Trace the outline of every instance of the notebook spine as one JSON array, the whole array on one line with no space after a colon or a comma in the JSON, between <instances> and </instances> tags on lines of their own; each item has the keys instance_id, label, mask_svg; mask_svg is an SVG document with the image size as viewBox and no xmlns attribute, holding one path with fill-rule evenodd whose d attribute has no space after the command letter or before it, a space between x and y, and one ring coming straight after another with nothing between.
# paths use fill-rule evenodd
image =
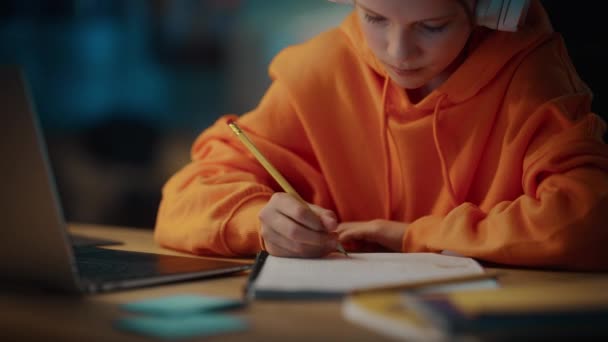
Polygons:
<instances>
[{"instance_id":1,"label":"notebook spine","mask_svg":"<svg viewBox=\"0 0 608 342\"><path fill-rule=\"evenodd\" d=\"M244 297L246 302L252 301L255 295L254 286L255 281L262 269L267 257L269 255L267 251L261 250L256 256L254 264L250 272L246 285L244 289Z\"/></svg>"}]
</instances>

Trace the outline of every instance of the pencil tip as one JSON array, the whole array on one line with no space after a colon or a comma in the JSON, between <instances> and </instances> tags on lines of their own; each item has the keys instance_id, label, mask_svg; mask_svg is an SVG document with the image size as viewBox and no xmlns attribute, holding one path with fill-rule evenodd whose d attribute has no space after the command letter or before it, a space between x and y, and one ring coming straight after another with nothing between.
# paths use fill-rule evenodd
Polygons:
<instances>
[{"instance_id":1,"label":"pencil tip","mask_svg":"<svg viewBox=\"0 0 608 342\"><path fill-rule=\"evenodd\" d=\"M344 248L340 243L338 243L337 250L345 256L349 256L345 249Z\"/></svg>"}]
</instances>

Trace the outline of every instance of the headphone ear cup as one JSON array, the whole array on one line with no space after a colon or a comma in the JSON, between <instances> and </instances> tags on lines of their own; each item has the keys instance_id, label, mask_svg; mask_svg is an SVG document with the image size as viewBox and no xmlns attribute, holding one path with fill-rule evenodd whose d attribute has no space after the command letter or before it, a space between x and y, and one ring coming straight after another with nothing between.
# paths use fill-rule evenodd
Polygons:
<instances>
[{"instance_id":1,"label":"headphone ear cup","mask_svg":"<svg viewBox=\"0 0 608 342\"><path fill-rule=\"evenodd\" d=\"M484 26L495 30L515 32L522 25L525 20L530 4L530 0L478 0L477 3L475 12L476 18L476 24L480 26Z\"/></svg>"}]
</instances>

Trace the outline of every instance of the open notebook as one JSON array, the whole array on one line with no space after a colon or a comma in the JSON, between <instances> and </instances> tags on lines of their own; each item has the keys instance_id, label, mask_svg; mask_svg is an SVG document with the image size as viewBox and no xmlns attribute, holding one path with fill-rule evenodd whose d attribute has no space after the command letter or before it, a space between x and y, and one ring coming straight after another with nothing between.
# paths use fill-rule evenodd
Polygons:
<instances>
[{"instance_id":1,"label":"open notebook","mask_svg":"<svg viewBox=\"0 0 608 342\"><path fill-rule=\"evenodd\" d=\"M474 259L430 253L349 253L349 257L334 253L327 257L319 259L306 259L284 258L265 255L259 256L251 276L248 292L249 296L260 299L334 298L343 296L351 291L373 287L393 285L476 274L481 274L485 271Z\"/></svg>"}]
</instances>

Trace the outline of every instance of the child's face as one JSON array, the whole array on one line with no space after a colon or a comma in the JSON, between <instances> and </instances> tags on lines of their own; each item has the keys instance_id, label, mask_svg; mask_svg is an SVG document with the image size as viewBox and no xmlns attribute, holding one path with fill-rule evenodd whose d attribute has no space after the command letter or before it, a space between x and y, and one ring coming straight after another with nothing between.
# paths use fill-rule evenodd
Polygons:
<instances>
[{"instance_id":1,"label":"child's face","mask_svg":"<svg viewBox=\"0 0 608 342\"><path fill-rule=\"evenodd\" d=\"M450 67L462 51L472 30L472 26L467 12L459 2L454 0L356 0L357 9L364 35L371 50L384 65L390 77L403 88L410 89L427 88L434 89L447 79L452 71Z\"/></svg>"}]
</instances>

